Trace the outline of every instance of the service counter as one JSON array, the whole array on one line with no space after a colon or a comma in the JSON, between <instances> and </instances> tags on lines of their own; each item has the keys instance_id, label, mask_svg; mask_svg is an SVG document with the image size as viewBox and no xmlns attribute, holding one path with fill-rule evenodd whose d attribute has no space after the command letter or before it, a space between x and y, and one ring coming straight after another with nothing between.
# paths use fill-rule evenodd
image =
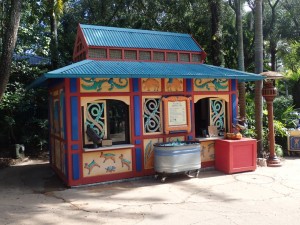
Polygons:
<instances>
[{"instance_id":1,"label":"service counter","mask_svg":"<svg viewBox=\"0 0 300 225\"><path fill-rule=\"evenodd\" d=\"M215 155L215 141L218 140L222 140L225 138L222 136L214 136L216 137L211 137L203 138L205 137L195 138L195 140L200 142L201 150L201 167L203 168L214 167Z\"/></svg>"},{"instance_id":2,"label":"service counter","mask_svg":"<svg viewBox=\"0 0 300 225\"><path fill-rule=\"evenodd\" d=\"M215 141L215 168L218 170L228 174L247 171L253 171L256 169L257 151L257 143L256 139L244 138L238 140L232 140L222 139L224 140L219 139Z\"/></svg>"}]
</instances>

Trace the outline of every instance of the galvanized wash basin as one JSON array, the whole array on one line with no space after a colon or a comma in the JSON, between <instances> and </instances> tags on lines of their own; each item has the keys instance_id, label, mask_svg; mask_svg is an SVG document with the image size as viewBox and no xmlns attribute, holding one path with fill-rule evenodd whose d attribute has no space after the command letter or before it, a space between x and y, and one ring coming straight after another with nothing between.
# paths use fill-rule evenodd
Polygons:
<instances>
[{"instance_id":1,"label":"galvanized wash basin","mask_svg":"<svg viewBox=\"0 0 300 225\"><path fill-rule=\"evenodd\" d=\"M158 143L154 144L154 169L156 173L162 175L162 181L164 181L167 174L184 172L189 173L196 170L196 176L198 176L199 171L201 167L201 156L200 143L195 141L180 141L178 142L172 142Z\"/></svg>"}]
</instances>

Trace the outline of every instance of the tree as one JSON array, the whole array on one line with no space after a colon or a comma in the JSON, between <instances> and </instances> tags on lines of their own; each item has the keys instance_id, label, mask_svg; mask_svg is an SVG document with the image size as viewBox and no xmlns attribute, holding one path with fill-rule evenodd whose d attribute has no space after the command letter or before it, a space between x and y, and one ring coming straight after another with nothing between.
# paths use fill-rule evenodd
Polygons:
<instances>
[{"instance_id":1,"label":"tree","mask_svg":"<svg viewBox=\"0 0 300 225\"><path fill-rule=\"evenodd\" d=\"M276 0L274 4L269 0L268 0L268 4L271 9L271 19L269 27L266 30L266 35L264 36L269 36L270 49L271 63L271 69L272 71L276 71L277 70L276 65L276 56L277 50L278 36L278 32L276 32L276 23L277 21L276 8L279 2L279 0Z\"/></svg>"},{"instance_id":2,"label":"tree","mask_svg":"<svg viewBox=\"0 0 300 225\"><path fill-rule=\"evenodd\" d=\"M243 34L243 26L242 21L241 4L241 0L229 0L229 3L231 7L235 12L236 18L237 41L238 45L238 69L242 71L246 70L245 69L244 62L244 55ZM246 118L246 99L245 95L246 93L245 86L245 82L240 82L238 83L239 97L240 117L242 118Z\"/></svg>"},{"instance_id":3,"label":"tree","mask_svg":"<svg viewBox=\"0 0 300 225\"><path fill-rule=\"evenodd\" d=\"M46 0L44 4L46 5L46 9L48 13L50 19L51 37L50 47L51 57L52 69L55 69L59 67L59 61L58 42L58 20L63 13L64 4L67 0Z\"/></svg>"},{"instance_id":4,"label":"tree","mask_svg":"<svg viewBox=\"0 0 300 225\"><path fill-rule=\"evenodd\" d=\"M263 25L262 20L263 22L262 9L262 0L255 0L255 73L259 74L263 72ZM257 137L258 141L257 148L258 153L262 153L262 149L263 131L262 120L263 116L262 111L263 113L262 89L263 81L255 81L255 124Z\"/></svg>"},{"instance_id":5,"label":"tree","mask_svg":"<svg viewBox=\"0 0 300 225\"><path fill-rule=\"evenodd\" d=\"M287 78L286 82L289 84L291 92L293 96L293 104L294 104L296 108L300 108L300 88L299 90L300 83L300 42L295 41L291 41L291 43L286 43L285 47L281 49L280 49L279 53L283 59L283 63L285 68L287 72L286 71L285 77Z\"/></svg>"},{"instance_id":6,"label":"tree","mask_svg":"<svg viewBox=\"0 0 300 225\"><path fill-rule=\"evenodd\" d=\"M224 59L222 51L222 25L221 21L222 13L222 1L220 0L209 0L209 5L211 16L211 54L212 64L218 66L223 65L224 63Z\"/></svg>"},{"instance_id":7,"label":"tree","mask_svg":"<svg viewBox=\"0 0 300 225\"><path fill-rule=\"evenodd\" d=\"M5 22L5 28L2 46L2 51L0 61L0 102L6 89L6 87L8 83L11 70L11 65L12 61L13 51L15 47L17 36L21 13L21 7L22 1L20 0L11 0L9 5L8 6L8 17L6 21Z\"/></svg>"}]
</instances>

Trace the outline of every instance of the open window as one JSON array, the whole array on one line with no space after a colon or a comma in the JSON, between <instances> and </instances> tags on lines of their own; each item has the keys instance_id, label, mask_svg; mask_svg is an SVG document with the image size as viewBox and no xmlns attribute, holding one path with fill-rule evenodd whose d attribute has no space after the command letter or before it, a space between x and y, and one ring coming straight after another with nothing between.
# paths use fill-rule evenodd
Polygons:
<instances>
[{"instance_id":1,"label":"open window","mask_svg":"<svg viewBox=\"0 0 300 225\"><path fill-rule=\"evenodd\" d=\"M129 144L129 106L125 103L123 101L110 99L103 99L89 102L82 106L83 130L83 142L85 147L93 143L87 136L86 131L88 126L94 130L97 135L104 139L111 139L113 145L118 144Z\"/></svg>"},{"instance_id":2,"label":"open window","mask_svg":"<svg viewBox=\"0 0 300 225\"><path fill-rule=\"evenodd\" d=\"M195 106L195 127L196 137L206 137L207 134L208 136L208 127L211 126L216 126L219 132L220 133L225 132L227 128L227 113L228 107L226 102L224 99L213 97L209 98L203 98L197 101L194 106Z\"/></svg>"}]
</instances>

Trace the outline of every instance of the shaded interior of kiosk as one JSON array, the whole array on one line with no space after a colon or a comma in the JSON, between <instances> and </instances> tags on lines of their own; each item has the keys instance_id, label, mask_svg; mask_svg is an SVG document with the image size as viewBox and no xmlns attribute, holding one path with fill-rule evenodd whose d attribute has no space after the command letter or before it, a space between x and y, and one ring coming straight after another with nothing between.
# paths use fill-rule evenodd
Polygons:
<instances>
[{"instance_id":1,"label":"shaded interior of kiosk","mask_svg":"<svg viewBox=\"0 0 300 225\"><path fill-rule=\"evenodd\" d=\"M218 121L213 121L214 119L211 112L212 112L211 106L210 102L211 98L203 98L198 101L194 104L195 116L195 133L196 137L207 137L208 134L209 136L208 127L211 125L216 125L218 129L218 136L224 136L227 127L228 128L229 127L227 118L226 117L226 113L228 109L228 107L224 100L222 105L221 103L218 107L220 115Z\"/></svg>"}]
</instances>

